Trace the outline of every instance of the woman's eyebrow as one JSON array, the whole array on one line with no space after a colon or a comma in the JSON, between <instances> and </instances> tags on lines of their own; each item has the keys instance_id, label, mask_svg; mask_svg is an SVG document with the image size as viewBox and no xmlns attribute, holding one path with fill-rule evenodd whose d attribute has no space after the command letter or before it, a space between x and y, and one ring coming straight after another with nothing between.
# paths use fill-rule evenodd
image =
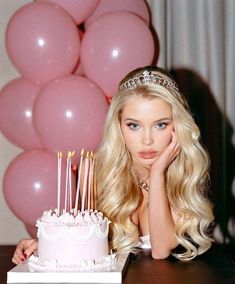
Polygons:
<instances>
[{"instance_id":1,"label":"woman's eyebrow","mask_svg":"<svg viewBox=\"0 0 235 284\"><path fill-rule=\"evenodd\" d=\"M140 122L138 120L131 118L127 118L123 120L126 121L130 121L128 120L135 122Z\"/></svg>"},{"instance_id":2,"label":"woman's eyebrow","mask_svg":"<svg viewBox=\"0 0 235 284\"><path fill-rule=\"evenodd\" d=\"M170 117L165 117L161 118L155 121L156 122L165 121L168 120L166 121L170 121L173 119Z\"/></svg>"},{"instance_id":3,"label":"woman's eyebrow","mask_svg":"<svg viewBox=\"0 0 235 284\"><path fill-rule=\"evenodd\" d=\"M160 118L154 121L154 122L158 122L168 120L166 121L170 121L173 119L170 117L162 117L164 118ZM132 118L127 118L123 120L126 121L130 121L137 122L138 124L139 120Z\"/></svg>"}]
</instances>

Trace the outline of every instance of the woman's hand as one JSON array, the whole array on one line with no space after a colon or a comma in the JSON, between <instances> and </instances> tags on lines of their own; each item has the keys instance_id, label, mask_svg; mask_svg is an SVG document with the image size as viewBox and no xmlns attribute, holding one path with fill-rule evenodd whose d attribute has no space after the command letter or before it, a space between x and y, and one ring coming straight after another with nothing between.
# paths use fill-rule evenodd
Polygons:
<instances>
[{"instance_id":1,"label":"woman's hand","mask_svg":"<svg viewBox=\"0 0 235 284\"><path fill-rule=\"evenodd\" d=\"M150 174L151 176L151 173L157 173L160 175L164 175L165 172L168 167L177 156L178 155L180 151L180 147L175 131L172 131L172 139L168 146L164 149L156 159L152 165L151 167Z\"/></svg>"},{"instance_id":2,"label":"woman's hand","mask_svg":"<svg viewBox=\"0 0 235 284\"><path fill-rule=\"evenodd\" d=\"M17 245L16 249L13 256L12 261L14 263L17 265L28 258L32 253L36 253L38 248L38 244L37 240L33 239L22 239Z\"/></svg>"}]
</instances>

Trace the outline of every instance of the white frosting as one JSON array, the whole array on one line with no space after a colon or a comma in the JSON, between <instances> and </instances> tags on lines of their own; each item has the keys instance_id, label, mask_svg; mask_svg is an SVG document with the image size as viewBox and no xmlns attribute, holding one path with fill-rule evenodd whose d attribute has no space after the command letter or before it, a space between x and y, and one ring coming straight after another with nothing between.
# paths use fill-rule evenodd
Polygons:
<instances>
[{"instance_id":1,"label":"white frosting","mask_svg":"<svg viewBox=\"0 0 235 284\"><path fill-rule=\"evenodd\" d=\"M107 222L110 223L106 217L104 217L102 213L95 210L96 211L90 210L91 211L86 210L82 212L79 211L75 213L64 212L64 210L59 216L56 209L54 211L50 210L48 211L44 211L42 216L39 220L38 218L37 225L39 221L40 222L53 223L59 225L71 225L69 226L76 225L85 226L94 224L103 223Z\"/></svg>"},{"instance_id":2,"label":"white frosting","mask_svg":"<svg viewBox=\"0 0 235 284\"><path fill-rule=\"evenodd\" d=\"M116 268L117 256L114 254L112 254L105 257L104 257L97 261L82 261L78 264L74 265L61 265L56 261L48 261L44 263L40 262L40 259L36 256L32 255L28 260L29 270L32 272L46 272L50 271L55 272L91 272L108 271L115 270Z\"/></svg>"}]
</instances>

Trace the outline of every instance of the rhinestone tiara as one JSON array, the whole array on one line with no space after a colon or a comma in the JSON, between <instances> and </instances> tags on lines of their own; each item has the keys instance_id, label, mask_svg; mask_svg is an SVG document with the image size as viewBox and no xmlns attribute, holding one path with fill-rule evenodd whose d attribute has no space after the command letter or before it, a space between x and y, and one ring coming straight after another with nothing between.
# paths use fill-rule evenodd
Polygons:
<instances>
[{"instance_id":1,"label":"rhinestone tiara","mask_svg":"<svg viewBox=\"0 0 235 284\"><path fill-rule=\"evenodd\" d=\"M179 90L176 84L173 80L169 79L166 78L158 74L155 74L150 71L146 70L143 73L137 76L126 81L122 84L120 85L119 90L120 91L132 89L136 88L137 86L141 86L147 84L159 85L164 87L170 90L174 90L179 91Z\"/></svg>"}]
</instances>

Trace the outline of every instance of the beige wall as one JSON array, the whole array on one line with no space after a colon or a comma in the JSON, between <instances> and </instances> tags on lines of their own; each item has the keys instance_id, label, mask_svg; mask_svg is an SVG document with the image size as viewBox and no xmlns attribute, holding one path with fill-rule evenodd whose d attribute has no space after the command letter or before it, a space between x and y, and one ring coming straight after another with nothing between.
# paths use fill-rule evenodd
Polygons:
<instances>
[{"instance_id":1,"label":"beige wall","mask_svg":"<svg viewBox=\"0 0 235 284\"><path fill-rule=\"evenodd\" d=\"M9 142L0 132L0 183L1 187L0 194L0 244L16 244L20 238L27 237L29 236L26 231L22 222L11 212L6 203L2 191L2 182L4 174L6 168L10 162L16 155L22 151L22 150L18 148ZM17 9L27 3L32 2L28 0L1 0L0 3L0 89L7 83L11 80L18 77L19 75L10 61L7 55L5 45L5 32L7 24L10 18Z\"/></svg>"}]
</instances>

